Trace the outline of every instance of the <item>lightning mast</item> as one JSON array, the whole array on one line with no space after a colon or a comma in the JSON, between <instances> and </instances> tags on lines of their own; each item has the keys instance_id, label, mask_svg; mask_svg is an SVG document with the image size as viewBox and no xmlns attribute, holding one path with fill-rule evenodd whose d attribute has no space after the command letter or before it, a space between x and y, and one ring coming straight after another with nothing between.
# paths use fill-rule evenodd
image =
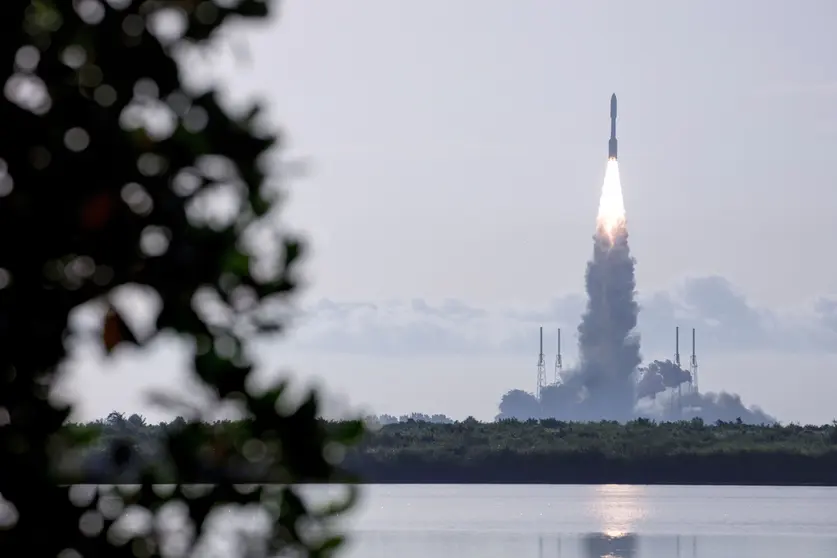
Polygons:
<instances>
[{"instance_id":1,"label":"lightning mast","mask_svg":"<svg viewBox=\"0 0 837 558\"><path fill-rule=\"evenodd\" d=\"M560 381L563 367L561 347L561 330L562 329L558 328L557 333L557 351L555 360L554 371L554 383L557 385Z\"/></svg>"},{"instance_id":2,"label":"lightning mast","mask_svg":"<svg viewBox=\"0 0 837 558\"><path fill-rule=\"evenodd\" d=\"M542 389L546 384L545 359L543 349L543 328L541 325L540 330L540 347L537 368L537 378L536 397L540 398Z\"/></svg>"},{"instance_id":3,"label":"lightning mast","mask_svg":"<svg viewBox=\"0 0 837 558\"><path fill-rule=\"evenodd\" d=\"M695 342L695 328L692 328L692 352L690 360L690 369L692 388L693 393L699 393L698 380L698 364L696 355Z\"/></svg>"},{"instance_id":4,"label":"lightning mast","mask_svg":"<svg viewBox=\"0 0 837 558\"><path fill-rule=\"evenodd\" d=\"M681 368L681 363L679 349L679 326L676 326L675 331L675 345L674 364L679 371ZM682 411L681 407L682 401L682 388L681 390L682 383L678 383L677 390L677 403L678 411Z\"/></svg>"}]
</instances>

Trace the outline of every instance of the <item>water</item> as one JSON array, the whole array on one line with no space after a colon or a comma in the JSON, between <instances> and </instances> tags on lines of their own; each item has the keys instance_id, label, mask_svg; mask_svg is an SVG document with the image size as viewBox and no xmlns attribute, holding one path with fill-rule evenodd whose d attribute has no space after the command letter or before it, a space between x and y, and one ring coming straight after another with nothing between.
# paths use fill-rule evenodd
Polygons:
<instances>
[{"instance_id":1,"label":"water","mask_svg":"<svg viewBox=\"0 0 837 558\"><path fill-rule=\"evenodd\" d=\"M734 558L837 557L837 489L792 487L576 486L468 485L370 485L363 488L361 503L344 521L351 538L342 555L348 558L477 557L486 558L586 558L606 556L614 558Z\"/></svg>"}]
</instances>

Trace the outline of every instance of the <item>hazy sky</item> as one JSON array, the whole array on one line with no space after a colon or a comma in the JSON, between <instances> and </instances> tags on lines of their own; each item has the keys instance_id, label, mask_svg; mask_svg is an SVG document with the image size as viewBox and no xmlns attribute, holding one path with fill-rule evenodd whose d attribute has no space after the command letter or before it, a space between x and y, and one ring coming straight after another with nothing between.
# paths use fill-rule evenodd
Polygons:
<instances>
[{"instance_id":1,"label":"hazy sky","mask_svg":"<svg viewBox=\"0 0 837 558\"><path fill-rule=\"evenodd\" d=\"M318 2L289 0L271 24L234 34L251 50L248 65L222 54L212 68L234 100L255 92L269 104L271 119L285 130L289 155L310 163L308 176L290 183L287 222L309 234L313 249L305 267L310 284L302 300L311 313L292 338L259 349L260 358L271 371L290 364L301 377L319 378L343 399L384 412L424 411L491 419L501 394L512 387L534 388L538 324L548 326L548 363L553 359L554 328L563 326L567 361L575 358L574 333L583 304L581 294L607 152L609 96L617 93L620 168L643 309L640 319L646 357L672 356L674 326L698 328L702 387L714 390L729 389L785 420L828 422L837 414L831 395L837 388L837 280L832 227L837 195L833 161L837 146L837 37L833 32L837 3L825 0L793 4L780 0L587 2L464 0ZM146 411L139 386L177 384L183 350L165 343L142 357L126 350L110 363L85 350L72 363L68 383L81 399L81 417L102 416L112 409Z\"/></svg>"}]
</instances>

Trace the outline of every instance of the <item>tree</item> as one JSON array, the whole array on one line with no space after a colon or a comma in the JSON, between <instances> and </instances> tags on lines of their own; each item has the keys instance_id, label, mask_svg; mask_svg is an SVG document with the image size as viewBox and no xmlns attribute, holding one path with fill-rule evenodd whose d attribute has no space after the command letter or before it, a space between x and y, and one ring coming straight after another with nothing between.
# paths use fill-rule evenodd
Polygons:
<instances>
[{"instance_id":1,"label":"tree","mask_svg":"<svg viewBox=\"0 0 837 558\"><path fill-rule=\"evenodd\" d=\"M277 134L267 133L257 105L237 117L220 105L215 90L191 91L184 86L173 52L206 50L231 18L265 19L271 9L266 0L213 1L201 0L15 0L0 3L0 59L4 96L0 101L0 426L0 491L14 517L14 527L0 532L0 555L68 556L159 556L162 536L155 531L133 534L130 541L114 537L113 495L93 494L90 499L71 501L72 489L53 483L57 458L70 452L77 441L58 434L71 409L52 406L47 395L65 358L70 312L83 304L101 311L101 344L108 353L127 343L142 347L161 334L175 334L195 345L194 376L212 389L217 401L241 401L250 417L247 434L262 451L227 448L229 460L256 459L287 481L333 481L336 472L322 450L332 444L348 444L361 434L361 422L353 422L337 433L326 432L317 422L318 402L315 392L293 412L276 413L286 385L279 382L258 393L248 392L247 379L253 368L243 350L247 339L282 329L273 309L291 296L297 283L296 264L303 249L299 241L275 232L277 191L263 171L267 156L276 151ZM317 521L341 507L315 513L291 486L272 496L260 488L246 493L235 489L224 466L217 466L214 488L197 496L180 486L163 496L151 489L155 471L146 470L142 490L120 493L121 506L137 506L155 513L169 501L186 501L198 534L213 507L220 504L261 504L271 519L271 529L255 543L250 555L269 556L290 545L320 555L335 547L339 538L304 539L296 520ZM166 434L176 479L184 478L203 465L194 429L187 424ZM127 295L159 300L162 308L153 323L139 329L122 302ZM232 201L228 219L211 215L200 208L220 190ZM151 128L149 114L168 124Z\"/></svg>"}]
</instances>

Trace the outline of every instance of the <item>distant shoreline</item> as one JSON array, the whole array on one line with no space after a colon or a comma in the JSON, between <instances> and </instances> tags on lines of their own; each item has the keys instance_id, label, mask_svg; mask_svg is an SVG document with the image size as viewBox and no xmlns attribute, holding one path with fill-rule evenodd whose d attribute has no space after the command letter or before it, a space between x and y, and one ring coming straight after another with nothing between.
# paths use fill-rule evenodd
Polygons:
<instances>
[{"instance_id":1,"label":"distant shoreline","mask_svg":"<svg viewBox=\"0 0 837 558\"><path fill-rule=\"evenodd\" d=\"M661 482L513 482L448 482L444 481L422 482L407 482L363 480L357 482L339 481L324 483L307 482L303 483L291 483L294 485L307 486L320 484L334 486L348 485L365 486L607 486L672 486L695 487L742 487L833 488L837 487L837 483L764 483L718 482L714 483L684 482L673 483ZM73 478L62 478L55 483L60 486L83 486L110 485L121 486L140 485L140 481L134 482L117 481L113 479ZM284 484L253 479L236 483L237 484L276 485ZM179 483L189 485L217 484L209 479ZM172 481L161 480L152 484L162 486L178 484Z\"/></svg>"},{"instance_id":2,"label":"distant shoreline","mask_svg":"<svg viewBox=\"0 0 837 558\"><path fill-rule=\"evenodd\" d=\"M749 425L737 421L708 425L699 420L658 424L643 419L623 424L614 422L574 423L553 420L480 423L473 419L449 424L410 421L382 426L367 433L356 446L346 448L340 468L365 484L579 484L795 486L837 486L837 425ZM143 463L163 463L167 457L156 448L168 425L149 425L117 432L99 425L79 475L61 475L62 483L136 483ZM219 434L228 441L228 451L243 445L248 428L246 421L218 423L200 429L199 436L210 446ZM267 471L276 470L271 463L245 464L239 459L233 475L236 483L282 483L288 480ZM107 464L107 440L119 435L137 447L138 460L132 466L117 468ZM181 481L189 483L214 483L231 469L216 459ZM325 423L325 428L341 428L340 423ZM167 475L162 474L158 481L165 484Z\"/></svg>"},{"instance_id":3,"label":"distant shoreline","mask_svg":"<svg viewBox=\"0 0 837 558\"><path fill-rule=\"evenodd\" d=\"M790 455L776 454L738 454L730 453L721 463L718 459L683 456L676 460L660 458L635 462L611 462L600 468L603 462L591 457L589 462L579 461L570 464L559 456L538 466L527 465L525 456L520 456L519 464L509 459L505 463L508 468L499 469L488 465L463 466L454 463L414 465L404 463L401 467L358 461L350 471L369 484L470 484L533 485L602 485L607 484L638 485L727 486L837 486L837 454L801 460ZM703 470L723 466L721 471ZM667 473L660 468L672 468Z\"/></svg>"},{"instance_id":4,"label":"distant shoreline","mask_svg":"<svg viewBox=\"0 0 837 558\"><path fill-rule=\"evenodd\" d=\"M632 482L624 479L606 478L584 481L572 480L547 482L519 479L515 481L499 480L467 480L458 478L422 480L402 478L393 476L386 479L368 477L350 481L336 481L321 483L309 481L291 484L308 485L326 484L336 486L344 484L394 486L469 486L481 485L490 486L587 486L619 485L626 486L691 486L744 487L795 487L828 488L837 487L837 481L830 479L818 481L783 482L778 480L774 482L766 481L715 481L711 482L691 481L681 481L673 482L645 480ZM140 484L139 479L132 480L91 476L80 477L74 476L57 479L57 484L64 486L73 485L125 485ZM274 480L249 477L236 478L235 484L256 484L260 485L285 484ZM216 478L210 476L181 482L180 484L217 484ZM155 481L155 485L177 484L171 479L162 478Z\"/></svg>"},{"instance_id":5,"label":"distant shoreline","mask_svg":"<svg viewBox=\"0 0 837 558\"><path fill-rule=\"evenodd\" d=\"M529 485L603 485L607 484L661 486L815 486L826 487L837 486L837 475L833 470L825 472L819 467L809 469L799 470L793 475L780 475L770 478L763 476L759 478L743 478L737 475L726 478L715 475L711 477L690 477L679 475L675 477L657 478L646 475L627 475L616 470L613 474L598 476L587 474L572 475L562 474L537 476L491 471L480 471L471 469L458 471L452 470L446 475L441 475L436 472L413 475L407 474L403 471L389 471L385 474L358 474L363 484L400 484L415 485L444 484Z\"/></svg>"}]
</instances>

